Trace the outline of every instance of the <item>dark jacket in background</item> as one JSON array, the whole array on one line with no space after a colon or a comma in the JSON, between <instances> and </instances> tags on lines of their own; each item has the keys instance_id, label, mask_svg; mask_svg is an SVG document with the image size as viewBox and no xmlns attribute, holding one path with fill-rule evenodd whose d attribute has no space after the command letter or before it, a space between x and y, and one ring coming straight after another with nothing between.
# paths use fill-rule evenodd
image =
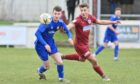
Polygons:
<instances>
[{"instance_id":1,"label":"dark jacket in background","mask_svg":"<svg viewBox=\"0 0 140 84\"><path fill-rule=\"evenodd\" d=\"M79 4L79 0L67 0L67 7L75 7L73 8L77 7L75 6ZM76 5L76 3L77 3L77 4Z\"/></svg>"},{"instance_id":2,"label":"dark jacket in background","mask_svg":"<svg viewBox=\"0 0 140 84\"><path fill-rule=\"evenodd\" d=\"M74 20L75 9L78 4L79 6L79 0L67 0L67 4L68 16L68 21L70 21L70 19L71 21L70 16L72 16L72 20L73 20Z\"/></svg>"},{"instance_id":3,"label":"dark jacket in background","mask_svg":"<svg viewBox=\"0 0 140 84\"><path fill-rule=\"evenodd\" d=\"M134 0L120 0L120 4L134 4Z\"/></svg>"},{"instance_id":4,"label":"dark jacket in background","mask_svg":"<svg viewBox=\"0 0 140 84\"><path fill-rule=\"evenodd\" d=\"M115 2L116 3L120 1L121 0L107 0L112 3Z\"/></svg>"}]
</instances>

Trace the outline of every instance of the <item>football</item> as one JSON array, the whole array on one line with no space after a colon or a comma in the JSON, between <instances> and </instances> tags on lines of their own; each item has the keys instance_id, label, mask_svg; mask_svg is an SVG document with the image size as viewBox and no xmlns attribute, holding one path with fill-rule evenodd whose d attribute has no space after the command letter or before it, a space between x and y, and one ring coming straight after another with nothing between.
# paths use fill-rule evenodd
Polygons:
<instances>
[{"instance_id":1,"label":"football","mask_svg":"<svg viewBox=\"0 0 140 84\"><path fill-rule=\"evenodd\" d=\"M42 13L40 16L40 22L44 24L48 24L51 20L51 15L47 13Z\"/></svg>"}]
</instances>

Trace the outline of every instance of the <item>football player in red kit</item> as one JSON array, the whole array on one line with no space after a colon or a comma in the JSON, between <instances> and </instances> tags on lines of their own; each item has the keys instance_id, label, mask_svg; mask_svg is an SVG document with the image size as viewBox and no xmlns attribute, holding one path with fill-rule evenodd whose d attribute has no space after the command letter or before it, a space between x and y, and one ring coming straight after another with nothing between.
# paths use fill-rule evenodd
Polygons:
<instances>
[{"instance_id":1,"label":"football player in red kit","mask_svg":"<svg viewBox=\"0 0 140 84\"><path fill-rule=\"evenodd\" d=\"M70 60L85 61L86 59L91 63L93 68L103 79L103 80L108 81L110 80L105 74L97 62L96 58L93 55L89 49L89 45L88 44L90 29L93 27L93 23L106 25L111 24L116 24L120 22L116 21L102 20L97 20L96 18L89 14L89 8L88 4L84 3L79 6L80 7L80 11L81 13L76 19L71 22L73 23L68 24L68 28L71 29L71 28L75 28L75 34L76 34L74 43L74 47L77 53L75 54L63 55L62 58L65 59Z\"/></svg>"}]
</instances>

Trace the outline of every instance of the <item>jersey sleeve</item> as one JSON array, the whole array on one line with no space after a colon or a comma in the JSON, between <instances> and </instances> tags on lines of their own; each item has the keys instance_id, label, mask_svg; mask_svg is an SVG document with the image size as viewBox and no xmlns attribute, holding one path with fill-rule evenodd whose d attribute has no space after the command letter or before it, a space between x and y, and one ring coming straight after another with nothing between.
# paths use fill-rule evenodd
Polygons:
<instances>
[{"instance_id":1,"label":"jersey sleeve","mask_svg":"<svg viewBox=\"0 0 140 84\"><path fill-rule=\"evenodd\" d=\"M92 23L96 23L97 20L96 17L92 16L91 17Z\"/></svg>"},{"instance_id":2,"label":"jersey sleeve","mask_svg":"<svg viewBox=\"0 0 140 84\"><path fill-rule=\"evenodd\" d=\"M71 38L72 40L72 34L68 29L65 23L63 21L62 23L62 27L63 27L65 32L70 40Z\"/></svg>"},{"instance_id":3,"label":"jersey sleeve","mask_svg":"<svg viewBox=\"0 0 140 84\"><path fill-rule=\"evenodd\" d=\"M77 26L79 23L79 22L78 18L75 19L71 22Z\"/></svg>"},{"instance_id":4,"label":"jersey sleeve","mask_svg":"<svg viewBox=\"0 0 140 84\"><path fill-rule=\"evenodd\" d=\"M110 16L110 21L116 21L116 19L114 15Z\"/></svg>"},{"instance_id":5,"label":"jersey sleeve","mask_svg":"<svg viewBox=\"0 0 140 84\"><path fill-rule=\"evenodd\" d=\"M35 34L35 35L39 41L39 43L40 41L42 45L43 44L45 46L47 44L45 40L43 39L42 34L45 30L45 25L44 24L40 24L40 25Z\"/></svg>"}]
</instances>

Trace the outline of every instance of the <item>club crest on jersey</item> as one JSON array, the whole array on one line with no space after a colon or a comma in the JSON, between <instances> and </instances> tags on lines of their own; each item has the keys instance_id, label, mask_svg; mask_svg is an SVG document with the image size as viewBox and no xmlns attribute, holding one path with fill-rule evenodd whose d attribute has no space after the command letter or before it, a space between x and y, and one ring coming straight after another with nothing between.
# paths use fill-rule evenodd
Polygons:
<instances>
[{"instance_id":1,"label":"club crest on jersey","mask_svg":"<svg viewBox=\"0 0 140 84\"><path fill-rule=\"evenodd\" d=\"M91 20L90 19L87 21L89 25L90 23L91 25Z\"/></svg>"},{"instance_id":2,"label":"club crest on jersey","mask_svg":"<svg viewBox=\"0 0 140 84\"><path fill-rule=\"evenodd\" d=\"M53 29L53 26L51 26L51 29Z\"/></svg>"}]
</instances>

